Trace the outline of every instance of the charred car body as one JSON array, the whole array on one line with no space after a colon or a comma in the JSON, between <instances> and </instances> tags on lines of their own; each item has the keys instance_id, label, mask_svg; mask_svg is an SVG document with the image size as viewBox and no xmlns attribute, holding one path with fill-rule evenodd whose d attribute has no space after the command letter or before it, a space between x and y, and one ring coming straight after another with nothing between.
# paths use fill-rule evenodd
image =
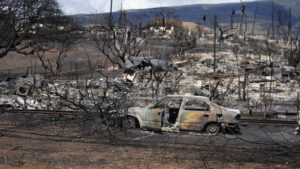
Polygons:
<instances>
[{"instance_id":1,"label":"charred car body","mask_svg":"<svg viewBox=\"0 0 300 169\"><path fill-rule=\"evenodd\" d=\"M130 108L129 113L123 121L123 126L127 128L132 128L136 127L141 128L146 128L165 131L172 131L176 132L183 131L193 131L200 132L205 130L210 134L215 134L219 133L220 129L228 128L235 131L239 129L238 125L240 118L241 114L239 110L235 109L231 109L220 106L210 101L207 97L197 96L168 96L163 98L156 103L145 108Z\"/></svg>"}]
</instances>

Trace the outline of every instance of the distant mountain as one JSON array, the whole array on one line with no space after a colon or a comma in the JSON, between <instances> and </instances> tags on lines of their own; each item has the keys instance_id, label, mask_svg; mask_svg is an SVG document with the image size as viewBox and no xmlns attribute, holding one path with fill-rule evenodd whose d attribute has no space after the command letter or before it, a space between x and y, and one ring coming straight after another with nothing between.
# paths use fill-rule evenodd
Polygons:
<instances>
[{"instance_id":1,"label":"distant mountain","mask_svg":"<svg viewBox=\"0 0 300 169\"><path fill-rule=\"evenodd\" d=\"M285 9L287 9L291 8L292 9L292 13L297 19L298 17L298 21L299 21L300 15L300 0L274 0L274 2L280 4L278 5L282 5Z\"/></svg>"},{"instance_id":2,"label":"distant mountain","mask_svg":"<svg viewBox=\"0 0 300 169\"><path fill-rule=\"evenodd\" d=\"M173 10L176 17L176 19L191 22L203 24L205 23L201 20L205 14L207 17L207 26L210 26L213 19L214 15L217 15L219 23L230 23L230 16L232 12L232 8L236 10L236 14L234 16L234 22L236 23L240 21L241 3L226 3L222 4L202 4L182 6L170 7L164 7L160 9ZM260 1L248 2L244 3L246 8L245 9L246 14L248 19L248 23L251 24L255 13L256 7L258 8L257 13L257 24L265 28L268 27L271 20L272 6L271 0ZM281 12L284 19L284 24L288 25L288 18L289 8L292 7L292 14L291 19L294 24L300 21L300 0L274 0L276 4L276 10ZM134 21L143 20L144 24L150 20L145 17L145 14L149 14L154 9L142 9L138 10L130 10L126 11L130 19ZM90 14L84 15L74 15L79 24L93 24L95 19L100 17L100 14ZM120 14L120 12L114 12L113 15L116 22L117 22ZM278 13L276 11L275 18L274 18L276 22L278 18L277 15ZM109 14L103 14L107 17Z\"/></svg>"}]
</instances>

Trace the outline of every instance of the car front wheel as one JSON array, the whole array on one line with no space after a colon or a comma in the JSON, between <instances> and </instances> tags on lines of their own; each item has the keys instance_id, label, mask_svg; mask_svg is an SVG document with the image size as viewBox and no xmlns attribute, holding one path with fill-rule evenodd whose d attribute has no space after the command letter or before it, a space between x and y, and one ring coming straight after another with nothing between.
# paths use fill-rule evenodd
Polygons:
<instances>
[{"instance_id":1,"label":"car front wheel","mask_svg":"<svg viewBox=\"0 0 300 169\"><path fill-rule=\"evenodd\" d=\"M126 117L123 121L123 128L127 129L131 129L136 128L136 123L134 118L132 117Z\"/></svg>"},{"instance_id":2,"label":"car front wheel","mask_svg":"<svg viewBox=\"0 0 300 169\"><path fill-rule=\"evenodd\" d=\"M217 123L211 123L206 126L206 130L208 134L215 135L219 133L220 127Z\"/></svg>"}]
</instances>

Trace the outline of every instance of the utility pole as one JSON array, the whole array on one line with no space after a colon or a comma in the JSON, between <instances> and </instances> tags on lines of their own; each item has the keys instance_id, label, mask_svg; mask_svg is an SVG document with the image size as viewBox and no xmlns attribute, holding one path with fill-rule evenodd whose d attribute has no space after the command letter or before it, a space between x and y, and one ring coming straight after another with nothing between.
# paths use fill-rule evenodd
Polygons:
<instances>
[{"instance_id":1,"label":"utility pole","mask_svg":"<svg viewBox=\"0 0 300 169\"><path fill-rule=\"evenodd\" d=\"M112 27L113 21L112 12L113 0L111 0L110 10L109 19L109 24L111 30L113 26Z\"/></svg>"},{"instance_id":2,"label":"utility pole","mask_svg":"<svg viewBox=\"0 0 300 169\"><path fill-rule=\"evenodd\" d=\"M216 36L217 22L217 17L215 14L214 19L214 47L213 45L214 49L214 58L213 69L215 75L216 69Z\"/></svg>"}]
</instances>

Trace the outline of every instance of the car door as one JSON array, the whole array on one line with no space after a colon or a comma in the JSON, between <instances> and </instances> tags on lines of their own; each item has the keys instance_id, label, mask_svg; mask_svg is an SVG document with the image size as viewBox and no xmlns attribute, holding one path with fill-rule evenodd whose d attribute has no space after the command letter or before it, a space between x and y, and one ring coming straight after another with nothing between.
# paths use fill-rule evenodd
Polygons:
<instances>
[{"instance_id":1,"label":"car door","mask_svg":"<svg viewBox=\"0 0 300 169\"><path fill-rule=\"evenodd\" d=\"M182 130L197 131L201 131L203 127L207 122L209 119L211 113L209 104L207 104L204 100L198 99L186 99L185 101L185 105L183 106L182 111L180 115L179 124L179 129Z\"/></svg>"},{"instance_id":2,"label":"car door","mask_svg":"<svg viewBox=\"0 0 300 169\"><path fill-rule=\"evenodd\" d=\"M165 98L167 99L163 99L154 105L152 107L148 108L147 113L145 119L145 127L156 129L160 129L162 125L162 115L170 99L171 98Z\"/></svg>"}]
</instances>

